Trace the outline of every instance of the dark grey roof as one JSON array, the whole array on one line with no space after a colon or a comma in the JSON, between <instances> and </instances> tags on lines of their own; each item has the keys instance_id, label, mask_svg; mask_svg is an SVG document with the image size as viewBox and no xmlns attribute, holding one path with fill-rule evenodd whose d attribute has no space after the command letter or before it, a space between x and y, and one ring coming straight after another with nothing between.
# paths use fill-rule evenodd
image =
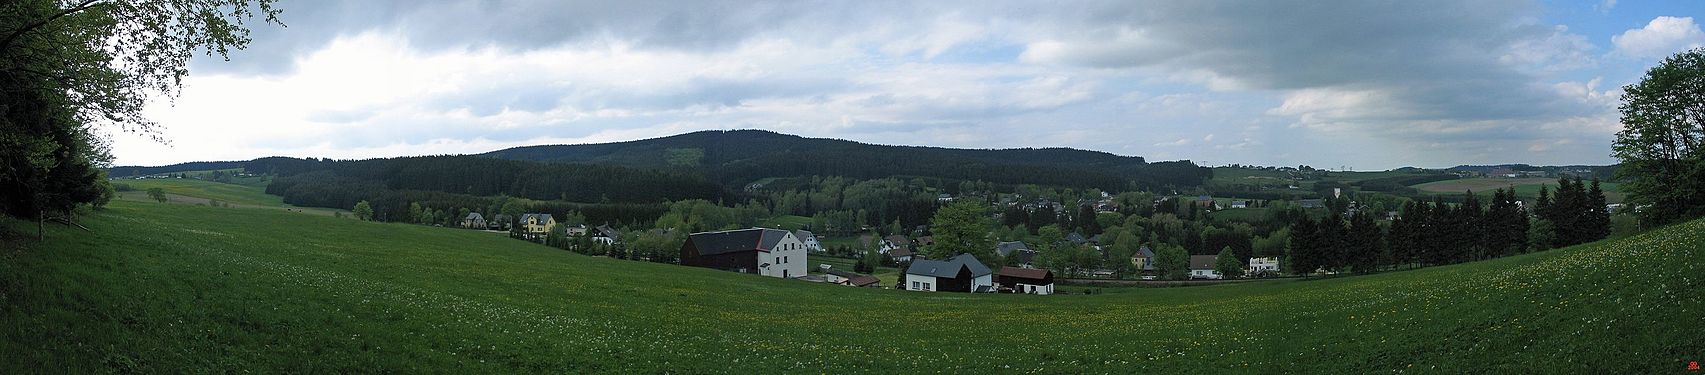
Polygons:
<instances>
[{"instance_id":1,"label":"dark grey roof","mask_svg":"<svg viewBox=\"0 0 1705 375\"><path fill-rule=\"evenodd\" d=\"M1075 244L1081 244L1087 241L1084 236L1076 232L1074 232L1067 235L1065 239Z\"/></svg>"},{"instance_id":2,"label":"dark grey roof","mask_svg":"<svg viewBox=\"0 0 1705 375\"><path fill-rule=\"evenodd\" d=\"M540 221L554 220L550 214L540 213L523 213L520 219L521 221L525 222L534 217L538 217Z\"/></svg>"},{"instance_id":3,"label":"dark grey roof","mask_svg":"<svg viewBox=\"0 0 1705 375\"><path fill-rule=\"evenodd\" d=\"M467 220L478 220L482 221L484 220L482 215L476 212L470 212L468 216L464 219Z\"/></svg>"},{"instance_id":4,"label":"dark grey roof","mask_svg":"<svg viewBox=\"0 0 1705 375\"><path fill-rule=\"evenodd\" d=\"M814 234L810 231L801 229L794 231L796 237L803 241L809 238L814 238Z\"/></svg>"},{"instance_id":5,"label":"dark grey roof","mask_svg":"<svg viewBox=\"0 0 1705 375\"><path fill-rule=\"evenodd\" d=\"M593 229L601 236L614 239L620 237L620 232L612 228L605 224L606 225L601 225Z\"/></svg>"},{"instance_id":6,"label":"dark grey roof","mask_svg":"<svg viewBox=\"0 0 1705 375\"><path fill-rule=\"evenodd\" d=\"M1190 258L1190 269L1194 270L1201 269L1211 269L1215 268L1215 263L1217 259L1217 255L1192 255Z\"/></svg>"},{"instance_id":7,"label":"dark grey roof","mask_svg":"<svg viewBox=\"0 0 1705 375\"><path fill-rule=\"evenodd\" d=\"M702 256L745 251L770 251L788 232L775 229L753 228L751 229L731 230L727 231L694 233L689 236L689 240Z\"/></svg>"},{"instance_id":8,"label":"dark grey roof","mask_svg":"<svg viewBox=\"0 0 1705 375\"><path fill-rule=\"evenodd\" d=\"M961 269L968 269L973 277L978 277L991 274L991 270L970 254L960 254L947 260L941 260L915 259L905 273L910 274L948 278L956 277Z\"/></svg>"},{"instance_id":9,"label":"dark grey roof","mask_svg":"<svg viewBox=\"0 0 1705 375\"><path fill-rule=\"evenodd\" d=\"M1025 243L1018 241L1009 241L997 243L996 252L1002 256L1008 256L1012 251L1019 250L1030 250Z\"/></svg>"}]
</instances>

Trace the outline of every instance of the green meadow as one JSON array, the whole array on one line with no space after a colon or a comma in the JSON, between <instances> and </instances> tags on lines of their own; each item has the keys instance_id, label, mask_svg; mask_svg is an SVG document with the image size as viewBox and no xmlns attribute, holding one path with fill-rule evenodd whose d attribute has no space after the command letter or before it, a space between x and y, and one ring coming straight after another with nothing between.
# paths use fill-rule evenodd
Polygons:
<instances>
[{"instance_id":1,"label":"green meadow","mask_svg":"<svg viewBox=\"0 0 1705 375\"><path fill-rule=\"evenodd\" d=\"M1623 239L1489 261L1365 276L1175 288L1135 288L1091 295L963 295L851 288L676 266L582 256L489 233L411 225L364 222L269 209L245 209L121 200L81 221L89 230L50 225L45 242L35 242L32 223L0 220L0 367L10 373L207 372L893 373L922 371L1018 373L1267 372L1292 373L1680 373L1688 361L1705 361L1705 221L1692 221Z\"/></svg>"}]
</instances>

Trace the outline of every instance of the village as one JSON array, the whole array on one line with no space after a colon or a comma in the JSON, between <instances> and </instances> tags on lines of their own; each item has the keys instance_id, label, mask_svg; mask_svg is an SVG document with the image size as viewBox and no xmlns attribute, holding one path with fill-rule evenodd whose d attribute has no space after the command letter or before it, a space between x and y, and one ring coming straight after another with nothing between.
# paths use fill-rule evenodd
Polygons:
<instances>
[{"instance_id":1,"label":"village","mask_svg":"<svg viewBox=\"0 0 1705 375\"><path fill-rule=\"evenodd\" d=\"M691 233L681 245L676 260L680 265L794 280L856 287L928 292L1001 293L1048 295L1057 293L1056 283L1066 278L1038 265L1039 251L1026 241L999 241L989 250L1006 264L985 262L966 252L936 260L923 255L922 248L935 245L926 225L919 225L912 236L897 233L882 237L872 234L860 235L857 242L880 257L879 263L897 268L900 276L890 284L872 275L819 262L816 267L810 267L813 256L857 263L865 260L830 255L822 243L823 237L806 228L791 230L759 227ZM624 234L609 225L565 224L546 213L523 213L516 217L500 214L489 219L473 211L459 221L462 228L515 233L517 238L541 242L561 241L571 247L580 244L602 247L614 246L621 242ZM1171 281L1168 285L1196 282L1207 284L1226 279L1227 264L1217 255L1188 255L1183 280ZM1133 272L1128 281L1157 281L1163 278L1156 251L1143 245L1124 260ZM1260 256L1236 261L1237 277L1262 278L1278 276L1281 269L1279 256ZM1090 248L1106 262L1115 262L1106 243L1112 239L1100 234L1088 236L1074 231L1050 246ZM1153 200L1155 206L1185 201L1188 206L1212 210L1247 209L1250 200L1228 200L1222 204L1209 197L1168 197ZM1106 266L1075 274L1084 281L1121 280ZM1116 214L1117 207L1110 194L1100 194L1103 199L1086 205L1103 214ZM1305 199L1295 203L1300 207L1325 209L1323 199ZM1064 211L1061 204L1042 201L1021 206ZM938 197L944 205L955 200L945 192ZM654 229L652 234L663 234L673 229ZM552 241L552 232L568 238ZM1020 206L1009 199L1005 206Z\"/></svg>"}]
</instances>

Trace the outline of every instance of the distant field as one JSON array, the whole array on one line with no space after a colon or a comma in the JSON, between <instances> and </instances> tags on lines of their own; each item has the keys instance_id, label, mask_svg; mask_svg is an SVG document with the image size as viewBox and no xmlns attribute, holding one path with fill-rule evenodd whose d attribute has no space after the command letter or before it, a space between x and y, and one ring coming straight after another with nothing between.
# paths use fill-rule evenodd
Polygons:
<instances>
[{"instance_id":1,"label":"distant field","mask_svg":"<svg viewBox=\"0 0 1705 375\"><path fill-rule=\"evenodd\" d=\"M1222 220L1253 223L1266 220L1269 208L1246 208L1244 209L1225 209L1209 213L1208 216L1215 219Z\"/></svg>"},{"instance_id":2,"label":"distant field","mask_svg":"<svg viewBox=\"0 0 1705 375\"><path fill-rule=\"evenodd\" d=\"M1454 193L1459 194L1469 190L1473 191L1478 195L1490 195L1492 190L1513 187L1521 197L1531 199L1536 198L1541 186L1546 186L1554 193L1557 186L1555 178L1470 178L1453 180L1432 182L1412 186L1424 192L1435 193ZM1612 182L1601 183L1601 187L1606 193L1606 199L1608 203L1620 203L1625 198L1625 194L1619 191L1619 184Z\"/></svg>"},{"instance_id":3,"label":"distant field","mask_svg":"<svg viewBox=\"0 0 1705 375\"><path fill-rule=\"evenodd\" d=\"M791 231L800 229L811 224L812 218L808 217L793 215L784 215L759 220L758 226L766 228L777 228Z\"/></svg>"},{"instance_id":4,"label":"distant field","mask_svg":"<svg viewBox=\"0 0 1705 375\"><path fill-rule=\"evenodd\" d=\"M45 243L22 240L33 224L0 220L0 368L51 373L129 372L152 373L262 372L643 373L1232 373L1253 372L1348 373L1673 373L1705 355L1700 317L1705 315L1705 221L1695 221L1620 240L1496 260L1367 276L1179 288L1136 289L1096 295L972 295L849 288L687 267L588 257L483 232L335 219L277 211L120 201L82 221L91 231L52 225Z\"/></svg>"},{"instance_id":5,"label":"distant field","mask_svg":"<svg viewBox=\"0 0 1705 375\"><path fill-rule=\"evenodd\" d=\"M146 191L151 188L161 188L173 202L193 204L208 204L215 200L237 207L250 208L273 208L293 211L329 215L347 211L324 208L305 208L282 203L282 197L266 194L264 180L251 179L246 181L254 184L247 185L191 179L123 179L111 181L115 184L129 185L134 191L119 192L121 199L142 201L149 200Z\"/></svg>"}]
</instances>

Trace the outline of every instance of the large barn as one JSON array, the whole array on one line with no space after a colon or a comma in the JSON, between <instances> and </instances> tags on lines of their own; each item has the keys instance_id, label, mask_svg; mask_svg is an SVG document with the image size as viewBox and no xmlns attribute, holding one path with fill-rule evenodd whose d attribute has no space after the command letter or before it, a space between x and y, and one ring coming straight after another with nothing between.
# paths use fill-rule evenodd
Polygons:
<instances>
[{"instance_id":1,"label":"large barn","mask_svg":"<svg viewBox=\"0 0 1705 375\"><path fill-rule=\"evenodd\" d=\"M805 276L807 272L807 248L798 237L788 231L773 229L753 228L749 229L697 233L691 234L680 250L680 261L682 265L702 267L768 276L787 278Z\"/></svg>"}]
</instances>

